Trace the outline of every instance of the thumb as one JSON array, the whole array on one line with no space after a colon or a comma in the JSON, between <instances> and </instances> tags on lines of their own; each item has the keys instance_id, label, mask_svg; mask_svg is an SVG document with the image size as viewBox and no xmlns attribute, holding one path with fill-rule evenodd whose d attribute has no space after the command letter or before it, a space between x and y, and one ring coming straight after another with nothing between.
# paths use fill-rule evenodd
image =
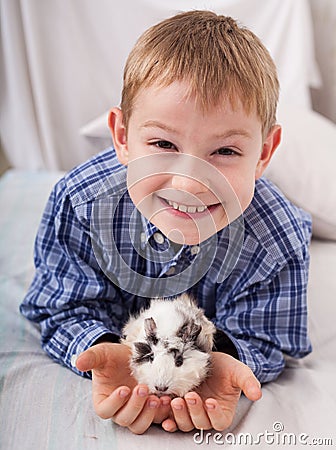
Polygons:
<instances>
[{"instance_id":1,"label":"thumb","mask_svg":"<svg viewBox=\"0 0 336 450\"><path fill-rule=\"evenodd\" d=\"M109 343L103 343L94 346L85 351L78 356L75 363L77 369L83 372L90 371L96 369L102 368L105 366L107 359L107 346L116 345Z\"/></svg>"},{"instance_id":2,"label":"thumb","mask_svg":"<svg viewBox=\"0 0 336 450\"><path fill-rule=\"evenodd\" d=\"M256 401L260 399L262 395L261 389L261 385L259 381L255 376L251 368L242 362L231 358L232 365L232 384L241 390L250 401Z\"/></svg>"},{"instance_id":3,"label":"thumb","mask_svg":"<svg viewBox=\"0 0 336 450\"><path fill-rule=\"evenodd\" d=\"M252 373L246 377L244 381L242 386L242 390L245 395L248 399L252 401L256 401L260 399L262 396L261 385L260 383L255 376Z\"/></svg>"}]
</instances>

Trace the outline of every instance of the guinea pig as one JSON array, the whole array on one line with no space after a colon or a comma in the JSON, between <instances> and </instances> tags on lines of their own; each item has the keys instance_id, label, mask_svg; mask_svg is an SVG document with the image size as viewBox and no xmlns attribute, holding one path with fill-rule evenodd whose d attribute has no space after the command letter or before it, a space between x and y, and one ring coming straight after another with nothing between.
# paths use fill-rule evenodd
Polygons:
<instances>
[{"instance_id":1,"label":"guinea pig","mask_svg":"<svg viewBox=\"0 0 336 450\"><path fill-rule=\"evenodd\" d=\"M123 329L123 338L121 342L130 347L132 352L130 362L131 373L139 383L148 385L150 392L159 396L166 395L173 397L182 397L188 392L199 386L209 374L211 367L211 353L215 328L214 324L205 317L203 310L198 307L193 299L188 294L183 294L172 300L152 299L149 308L143 310L136 316L131 316Z\"/></svg>"}]
</instances>

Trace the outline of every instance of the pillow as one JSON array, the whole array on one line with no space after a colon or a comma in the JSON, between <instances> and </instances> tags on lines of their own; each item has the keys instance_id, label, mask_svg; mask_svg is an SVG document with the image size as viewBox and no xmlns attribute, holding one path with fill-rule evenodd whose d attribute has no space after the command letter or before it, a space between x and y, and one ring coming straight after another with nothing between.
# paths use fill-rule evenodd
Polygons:
<instances>
[{"instance_id":1,"label":"pillow","mask_svg":"<svg viewBox=\"0 0 336 450\"><path fill-rule=\"evenodd\" d=\"M91 121L82 127L81 127L79 131L80 135L87 137L94 138L108 139L111 138L110 131L108 125L108 117L109 111L106 111L105 113Z\"/></svg>"},{"instance_id":2,"label":"pillow","mask_svg":"<svg viewBox=\"0 0 336 450\"><path fill-rule=\"evenodd\" d=\"M311 214L313 219L313 234L317 238L336 240L336 125L321 115L311 110L290 106L281 106L278 113L278 121L282 126L283 130L282 141L265 173L268 178L276 184L291 201ZM84 136L106 139L111 138L107 123L108 111L79 130Z\"/></svg>"},{"instance_id":3,"label":"pillow","mask_svg":"<svg viewBox=\"0 0 336 450\"><path fill-rule=\"evenodd\" d=\"M313 220L313 234L317 238L336 240L336 177L335 173L336 163L336 125L321 115L313 111L294 107L282 107L278 113L278 121L282 126L283 130L282 141L265 173L268 178L276 184L291 201L311 213Z\"/></svg>"}]
</instances>

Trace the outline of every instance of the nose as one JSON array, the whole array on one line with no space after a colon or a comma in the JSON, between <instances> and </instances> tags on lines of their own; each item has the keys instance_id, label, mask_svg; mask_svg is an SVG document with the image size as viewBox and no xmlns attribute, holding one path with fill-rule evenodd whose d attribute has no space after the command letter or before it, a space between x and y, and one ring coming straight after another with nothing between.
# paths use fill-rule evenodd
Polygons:
<instances>
[{"instance_id":1,"label":"nose","mask_svg":"<svg viewBox=\"0 0 336 450\"><path fill-rule=\"evenodd\" d=\"M159 392L166 392L168 390L168 386L160 385L155 385L155 389Z\"/></svg>"},{"instance_id":2,"label":"nose","mask_svg":"<svg viewBox=\"0 0 336 450\"><path fill-rule=\"evenodd\" d=\"M208 192L209 185L209 181L206 179L200 179L196 177L180 175L175 174L177 175L173 175L171 183L172 183L172 188L177 190L184 191L196 195Z\"/></svg>"}]
</instances>

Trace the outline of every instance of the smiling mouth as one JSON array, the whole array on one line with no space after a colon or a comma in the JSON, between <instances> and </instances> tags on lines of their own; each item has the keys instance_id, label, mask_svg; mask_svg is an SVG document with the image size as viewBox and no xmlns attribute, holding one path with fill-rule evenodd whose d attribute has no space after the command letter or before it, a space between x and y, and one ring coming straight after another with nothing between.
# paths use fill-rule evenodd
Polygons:
<instances>
[{"instance_id":1,"label":"smiling mouth","mask_svg":"<svg viewBox=\"0 0 336 450\"><path fill-rule=\"evenodd\" d=\"M220 203L216 203L208 205L203 204L201 205L189 205L173 200L159 196L158 197L162 204L169 206L175 212L182 217L186 217L191 216L195 218L199 217L200 218L208 215L208 213L213 213L217 207L221 205Z\"/></svg>"},{"instance_id":2,"label":"smiling mouth","mask_svg":"<svg viewBox=\"0 0 336 450\"><path fill-rule=\"evenodd\" d=\"M176 210L182 212L191 214L200 213L204 212L207 208L208 209L206 205L193 206L195 205L190 206L178 203L174 201L168 200L166 200L167 203Z\"/></svg>"}]
</instances>

